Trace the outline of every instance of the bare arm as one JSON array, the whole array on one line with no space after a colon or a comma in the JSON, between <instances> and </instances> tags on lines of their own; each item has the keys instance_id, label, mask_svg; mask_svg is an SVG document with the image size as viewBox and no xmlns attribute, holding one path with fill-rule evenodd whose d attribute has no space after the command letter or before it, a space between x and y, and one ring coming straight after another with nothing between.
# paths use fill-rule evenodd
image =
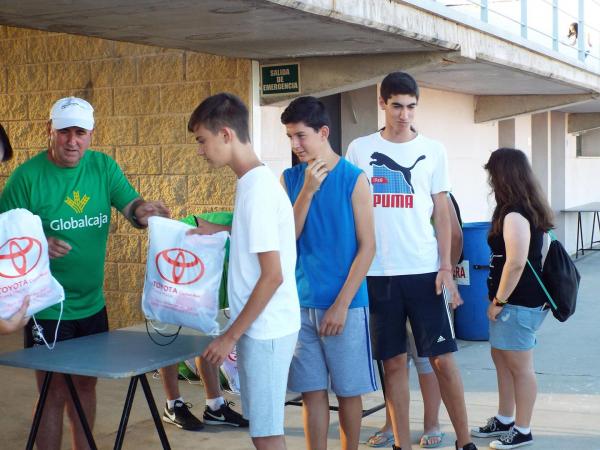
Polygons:
<instances>
[{"instance_id":1,"label":"bare arm","mask_svg":"<svg viewBox=\"0 0 600 450\"><path fill-rule=\"evenodd\" d=\"M370 190L366 177L363 173L358 179L352 195L352 204L356 230L357 252L346 279L335 301L325 314L320 324L320 334L324 336L338 335L343 332L348 309L367 273L375 253L375 240L373 214Z\"/></svg>"},{"instance_id":2,"label":"bare arm","mask_svg":"<svg viewBox=\"0 0 600 450\"><path fill-rule=\"evenodd\" d=\"M526 264L531 236L529 221L519 213L514 212L506 215L503 224L503 235L505 243L506 254L506 258L499 283L496 298L501 302L505 302L511 295L520 279ZM501 311L501 307L492 302L488 309L488 317L492 320L496 320L496 316Z\"/></svg>"},{"instance_id":3,"label":"bare arm","mask_svg":"<svg viewBox=\"0 0 600 450\"><path fill-rule=\"evenodd\" d=\"M26 296L20 308L14 315L9 318L5 320L0 319L0 335L7 334L14 332L25 326L29 320L29 318L26 314L27 309L29 306L29 296Z\"/></svg>"},{"instance_id":4,"label":"bare arm","mask_svg":"<svg viewBox=\"0 0 600 450\"><path fill-rule=\"evenodd\" d=\"M135 228L144 228L148 226L148 218L155 215L170 218L170 212L166 206L161 201L146 201L140 198L137 198L128 203L121 211L121 212L131 223Z\"/></svg>"},{"instance_id":5,"label":"bare arm","mask_svg":"<svg viewBox=\"0 0 600 450\"><path fill-rule=\"evenodd\" d=\"M295 226L296 239L298 239L303 229L310 206L313 197L320 188L321 184L326 177L328 173L324 160L314 160L308 164L305 170L305 175L304 184L293 206ZM282 176L280 181L286 191L287 189L285 182Z\"/></svg>"},{"instance_id":6,"label":"bare arm","mask_svg":"<svg viewBox=\"0 0 600 450\"><path fill-rule=\"evenodd\" d=\"M246 304L237 318L226 332L212 341L201 356L206 359L210 364L220 365L233 348L236 343L257 318L267 305L278 288L283 283L283 278L279 251L272 251L257 254L261 271L261 274Z\"/></svg>"},{"instance_id":7,"label":"bare arm","mask_svg":"<svg viewBox=\"0 0 600 450\"><path fill-rule=\"evenodd\" d=\"M459 307L462 302L452 276L453 268L450 261L451 233L450 217L447 192L441 192L431 196L434 204L433 213L433 219L438 248L440 263L440 268L436 278L436 293L442 294L442 284L447 289L453 308Z\"/></svg>"},{"instance_id":8,"label":"bare arm","mask_svg":"<svg viewBox=\"0 0 600 450\"><path fill-rule=\"evenodd\" d=\"M211 235L223 231L231 232L231 225L221 225L212 223L201 218L196 216L195 219L196 219L197 227L191 229L186 232L187 235L191 235L195 234L200 235Z\"/></svg>"}]
</instances>

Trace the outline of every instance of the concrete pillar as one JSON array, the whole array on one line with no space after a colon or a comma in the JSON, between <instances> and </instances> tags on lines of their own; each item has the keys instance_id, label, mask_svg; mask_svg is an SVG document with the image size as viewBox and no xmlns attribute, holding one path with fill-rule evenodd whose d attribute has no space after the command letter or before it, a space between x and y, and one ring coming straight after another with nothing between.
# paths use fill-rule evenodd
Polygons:
<instances>
[{"instance_id":1,"label":"concrete pillar","mask_svg":"<svg viewBox=\"0 0 600 450\"><path fill-rule=\"evenodd\" d=\"M545 112L543 113L533 114L531 117L531 135L532 157L532 167L535 174L538 179L545 194L549 199L550 188L549 184L550 158L549 154L550 146L550 142L549 113Z\"/></svg>"},{"instance_id":2,"label":"concrete pillar","mask_svg":"<svg viewBox=\"0 0 600 450\"><path fill-rule=\"evenodd\" d=\"M550 112L550 190L551 194L550 199L550 204L555 213L556 236L563 242L565 242L566 214L559 212L565 208L566 194L566 114L561 112Z\"/></svg>"},{"instance_id":3,"label":"concrete pillar","mask_svg":"<svg viewBox=\"0 0 600 450\"><path fill-rule=\"evenodd\" d=\"M505 147L514 148L516 139L515 126L515 118L500 120L498 123L498 147Z\"/></svg>"},{"instance_id":4,"label":"concrete pillar","mask_svg":"<svg viewBox=\"0 0 600 450\"><path fill-rule=\"evenodd\" d=\"M358 137L374 133L378 128L378 95L377 84L362 88L341 93L341 146L342 154L345 155L349 144Z\"/></svg>"}]
</instances>

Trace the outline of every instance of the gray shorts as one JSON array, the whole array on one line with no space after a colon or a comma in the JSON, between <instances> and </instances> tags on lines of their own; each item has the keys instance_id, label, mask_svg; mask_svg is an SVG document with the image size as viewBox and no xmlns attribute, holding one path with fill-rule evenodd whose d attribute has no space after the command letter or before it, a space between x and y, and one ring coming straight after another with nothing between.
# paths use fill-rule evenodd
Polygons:
<instances>
[{"instance_id":1,"label":"gray shorts","mask_svg":"<svg viewBox=\"0 0 600 450\"><path fill-rule=\"evenodd\" d=\"M291 366L288 387L292 392L309 392L323 390L327 390L331 381L331 388L335 394L341 397L352 397L377 390L377 383L373 365L369 329L369 312L367 307L349 308L343 332L339 336L320 337L317 330L326 310L307 308L301 308L301 327Z\"/></svg>"},{"instance_id":2,"label":"gray shorts","mask_svg":"<svg viewBox=\"0 0 600 450\"><path fill-rule=\"evenodd\" d=\"M239 375L242 407L243 416L249 420L250 424L249 432L251 437L279 436L284 434L284 411L286 387L290 364L297 338L299 333L294 333L290 335L275 339L258 340L243 335L237 343L237 362Z\"/></svg>"},{"instance_id":3,"label":"gray shorts","mask_svg":"<svg viewBox=\"0 0 600 450\"><path fill-rule=\"evenodd\" d=\"M536 344L536 332L542 324L548 313L548 309L544 310L540 307L532 308L522 306L507 304L502 309L495 321L490 321L489 328L489 340L491 347L501 350L524 351L532 349Z\"/></svg>"},{"instance_id":4,"label":"gray shorts","mask_svg":"<svg viewBox=\"0 0 600 450\"><path fill-rule=\"evenodd\" d=\"M428 357L419 357L416 346L414 337L409 323L407 321L407 366L410 367L412 360L419 375L432 373L433 371L430 361Z\"/></svg>"}]
</instances>

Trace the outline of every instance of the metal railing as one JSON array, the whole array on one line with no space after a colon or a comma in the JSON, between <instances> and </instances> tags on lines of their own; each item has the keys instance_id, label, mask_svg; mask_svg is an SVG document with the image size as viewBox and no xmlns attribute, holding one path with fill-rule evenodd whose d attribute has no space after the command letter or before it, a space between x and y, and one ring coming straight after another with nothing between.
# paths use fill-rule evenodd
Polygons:
<instances>
[{"instance_id":1,"label":"metal railing","mask_svg":"<svg viewBox=\"0 0 600 450\"><path fill-rule=\"evenodd\" d=\"M467 15L488 24L557 52L568 58L577 60L589 70L600 72L600 0L433 0L436 2L456 12Z\"/></svg>"}]
</instances>

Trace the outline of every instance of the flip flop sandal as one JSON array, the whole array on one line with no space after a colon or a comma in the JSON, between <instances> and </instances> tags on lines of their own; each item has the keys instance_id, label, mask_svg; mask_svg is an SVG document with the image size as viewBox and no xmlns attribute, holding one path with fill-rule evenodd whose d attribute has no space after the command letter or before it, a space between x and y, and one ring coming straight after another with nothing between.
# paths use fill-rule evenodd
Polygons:
<instances>
[{"instance_id":1,"label":"flip flop sandal","mask_svg":"<svg viewBox=\"0 0 600 450\"><path fill-rule=\"evenodd\" d=\"M422 448L436 448L441 446L443 441L444 433L440 431L436 432L427 433L423 434L418 445ZM440 440L435 442L438 438Z\"/></svg>"},{"instance_id":2,"label":"flip flop sandal","mask_svg":"<svg viewBox=\"0 0 600 450\"><path fill-rule=\"evenodd\" d=\"M367 446L375 448L387 447L391 446L394 442L394 437L392 432L388 431L380 431L375 432L372 436L370 436L365 443Z\"/></svg>"}]
</instances>

